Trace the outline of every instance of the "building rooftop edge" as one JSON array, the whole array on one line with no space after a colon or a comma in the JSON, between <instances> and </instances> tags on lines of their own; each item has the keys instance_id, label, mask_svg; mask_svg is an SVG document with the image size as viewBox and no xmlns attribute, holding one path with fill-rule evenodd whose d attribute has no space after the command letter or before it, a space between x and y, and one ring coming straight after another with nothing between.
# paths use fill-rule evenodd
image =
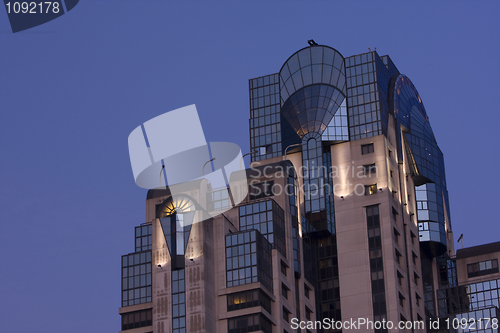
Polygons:
<instances>
[{"instance_id":1,"label":"building rooftop edge","mask_svg":"<svg viewBox=\"0 0 500 333\"><path fill-rule=\"evenodd\" d=\"M492 242L494 243L490 243L471 247L462 249L458 249L456 253L456 259L463 259L471 257L476 256L492 253L496 252L500 252L500 242Z\"/></svg>"}]
</instances>

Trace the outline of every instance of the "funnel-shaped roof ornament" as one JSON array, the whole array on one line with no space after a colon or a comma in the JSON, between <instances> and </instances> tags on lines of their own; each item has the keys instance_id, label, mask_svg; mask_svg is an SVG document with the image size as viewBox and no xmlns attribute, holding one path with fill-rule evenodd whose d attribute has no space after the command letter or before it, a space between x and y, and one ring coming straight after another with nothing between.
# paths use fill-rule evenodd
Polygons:
<instances>
[{"instance_id":1,"label":"funnel-shaped roof ornament","mask_svg":"<svg viewBox=\"0 0 500 333\"><path fill-rule=\"evenodd\" d=\"M345 98L346 90L345 69L343 56L336 50L327 46L313 45L297 52L288 59L280 70L280 92L283 115L301 138L306 134L312 132L322 133L326 128Z\"/></svg>"}]
</instances>

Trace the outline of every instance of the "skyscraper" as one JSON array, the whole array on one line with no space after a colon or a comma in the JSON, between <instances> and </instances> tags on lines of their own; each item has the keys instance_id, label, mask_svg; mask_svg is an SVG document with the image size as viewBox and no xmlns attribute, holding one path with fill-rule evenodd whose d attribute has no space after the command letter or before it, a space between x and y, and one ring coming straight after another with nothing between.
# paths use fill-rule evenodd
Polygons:
<instances>
[{"instance_id":1,"label":"skyscraper","mask_svg":"<svg viewBox=\"0 0 500 333\"><path fill-rule=\"evenodd\" d=\"M205 178L191 181L185 194L171 197L169 189L148 191L146 203L146 222L135 228L135 252L122 257L122 331L163 333L202 332L342 332L342 323L365 319L367 326L359 329L364 332L400 332L398 328L377 324L421 321L438 317L436 291L457 285L456 270L443 156L438 146L420 96L409 78L401 74L388 56L379 56L376 51L347 57L331 47L319 45L311 40L308 46L291 55L277 72L249 80L251 167L239 172L246 174L247 182L240 185L249 191L244 201L233 207L232 197L237 189L215 188ZM211 218L199 223L191 223L196 215L207 216L203 210L206 202L212 202L208 208ZM425 328L415 328L413 332L426 332Z\"/></svg>"}]
</instances>

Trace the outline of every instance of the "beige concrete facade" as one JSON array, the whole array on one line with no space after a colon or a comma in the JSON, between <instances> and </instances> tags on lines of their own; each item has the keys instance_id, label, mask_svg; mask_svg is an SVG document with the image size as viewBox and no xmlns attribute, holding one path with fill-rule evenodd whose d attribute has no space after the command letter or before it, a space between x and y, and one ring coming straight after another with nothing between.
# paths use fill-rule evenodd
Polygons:
<instances>
[{"instance_id":1,"label":"beige concrete facade","mask_svg":"<svg viewBox=\"0 0 500 333\"><path fill-rule=\"evenodd\" d=\"M372 205L380 205L380 227L387 313L387 320L397 323L402 318L415 321L424 318L422 283L414 276L421 277L420 256L413 187L407 164L397 164L393 134L388 137L381 135L371 138L331 145L332 166L336 168L333 179L342 320L373 319L371 280L366 207ZM227 333L229 319L257 313L262 314L272 325L272 332L293 332L291 324L283 319L283 308L290 312L290 318L295 318L296 308L300 308L300 321L314 321L316 317L315 286L302 276L295 276L293 270L293 246L290 208L287 194L277 195L255 200L245 199L240 205L272 199L285 211L286 258L276 249L272 249L273 291L258 282L231 287L226 286L226 255L225 236L239 231L239 219L238 206L229 210L210 219L192 226L185 254L186 326L187 332L210 332ZM164 333L172 331L171 258L156 211L157 207L170 196L164 195L146 200L146 217L152 225L152 250L153 302L119 309L121 313L131 312L150 307L153 312L153 326L126 331ZM227 295L255 289L261 289L271 300L271 313L259 306L227 312ZM284 186L286 177L265 167L281 162L282 157L251 164L261 172L250 180L256 183L273 180L275 185ZM189 193L195 200L203 200L207 192L206 183L202 182L199 188ZM287 155L297 171L302 167L301 152ZM367 176L362 175L362 166L376 163L377 173ZM374 144L374 153L361 155L361 146L370 143ZM365 195L365 185L376 184L377 193ZM298 214L301 215L304 208L303 195L298 196ZM288 291L287 299L281 295L282 284ZM288 268L286 277L281 271L281 262ZM298 304L296 300L295 277L298 281ZM306 306L311 312L308 320L305 315ZM305 297L305 285L310 290L309 297ZM304 249L301 239L299 243L301 255ZM299 188L302 188L302 177L298 177ZM304 271L304 261L302 257L300 270ZM388 332L401 332L398 328Z\"/></svg>"}]
</instances>

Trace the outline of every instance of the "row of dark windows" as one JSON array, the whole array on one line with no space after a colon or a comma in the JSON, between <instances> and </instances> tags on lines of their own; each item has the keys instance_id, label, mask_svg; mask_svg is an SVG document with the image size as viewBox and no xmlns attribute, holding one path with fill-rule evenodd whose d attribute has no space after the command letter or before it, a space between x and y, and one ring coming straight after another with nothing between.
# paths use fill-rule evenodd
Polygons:
<instances>
[{"instance_id":1,"label":"row of dark windows","mask_svg":"<svg viewBox=\"0 0 500 333\"><path fill-rule=\"evenodd\" d=\"M482 276L499 272L498 263L498 259L491 259L493 260L488 260L470 264L467 265L468 276L469 278L473 277Z\"/></svg>"},{"instance_id":2,"label":"row of dark windows","mask_svg":"<svg viewBox=\"0 0 500 333\"><path fill-rule=\"evenodd\" d=\"M259 330L265 333L272 333L272 324L264 315L260 314L255 314L230 318L228 320L228 333L243 333L259 331Z\"/></svg>"},{"instance_id":3,"label":"row of dark windows","mask_svg":"<svg viewBox=\"0 0 500 333\"><path fill-rule=\"evenodd\" d=\"M152 309L143 310L127 313L121 315L122 321L122 330L126 330L148 326L152 326Z\"/></svg>"}]
</instances>

